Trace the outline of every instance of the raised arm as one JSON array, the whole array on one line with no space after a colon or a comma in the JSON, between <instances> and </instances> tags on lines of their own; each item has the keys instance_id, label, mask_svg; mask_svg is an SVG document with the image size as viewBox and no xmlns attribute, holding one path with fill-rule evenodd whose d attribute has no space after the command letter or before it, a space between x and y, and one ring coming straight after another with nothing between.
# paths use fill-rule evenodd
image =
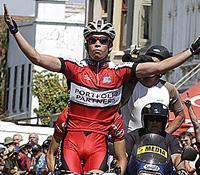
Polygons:
<instances>
[{"instance_id":1,"label":"raised arm","mask_svg":"<svg viewBox=\"0 0 200 175\"><path fill-rule=\"evenodd\" d=\"M151 62L138 64L136 68L136 76L139 78L152 76L150 75L156 75L164 73L179 66L187 60L193 55L196 55L200 53L200 37L198 37L191 45L190 49L188 49L174 56L164 60L160 62Z\"/></svg>"},{"instance_id":2,"label":"raised arm","mask_svg":"<svg viewBox=\"0 0 200 175\"><path fill-rule=\"evenodd\" d=\"M59 72L61 68L61 64L59 59L56 57L48 55L41 54L36 51L26 40L20 33L18 30L17 24L16 23L9 15L6 5L4 3L4 19L10 31L13 35L18 45L22 51L27 57L31 62L44 68L51 71Z\"/></svg>"},{"instance_id":3,"label":"raised arm","mask_svg":"<svg viewBox=\"0 0 200 175\"><path fill-rule=\"evenodd\" d=\"M188 112L194 128L196 139L197 142L200 143L200 124L198 123L197 116L196 116L192 107L191 102L189 98L189 95L187 94L188 97L186 98L185 103L188 109Z\"/></svg>"}]
</instances>

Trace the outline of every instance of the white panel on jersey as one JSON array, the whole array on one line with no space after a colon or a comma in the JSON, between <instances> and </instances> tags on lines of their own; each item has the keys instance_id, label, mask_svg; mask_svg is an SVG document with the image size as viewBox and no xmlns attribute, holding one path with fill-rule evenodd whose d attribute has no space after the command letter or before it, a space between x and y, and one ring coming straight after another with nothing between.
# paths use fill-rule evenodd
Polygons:
<instances>
[{"instance_id":1,"label":"white panel on jersey","mask_svg":"<svg viewBox=\"0 0 200 175\"><path fill-rule=\"evenodd\" d=\"M74 83L71 83L70 98L71 101L87 106L98 107L104 107L113 106L119 104L119 103L121 99L122 91L122 87L110 90L96 90L94 89L81 86Z\"/></svg>"}]
</instances>

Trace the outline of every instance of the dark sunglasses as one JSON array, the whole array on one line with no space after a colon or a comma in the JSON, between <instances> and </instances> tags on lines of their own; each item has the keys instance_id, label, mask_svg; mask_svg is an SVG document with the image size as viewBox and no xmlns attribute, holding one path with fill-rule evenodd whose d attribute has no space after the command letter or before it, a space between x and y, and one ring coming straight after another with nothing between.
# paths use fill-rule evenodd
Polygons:
<instances>
[{"instance_id":1,"label":"dark sunglasses","mask_svg":"<svg viewBox=\"0 0 200 175\"><path fill-rule=\"evenodd\" d=\"M92 36L88 38L87 41L89 45L94 44L98 41L97 40L103 45L107 45L109 42L109 38L105 36Z\"/></svg>"},{"instance_id":2,"label":"dark sunglasses","mask_svg":"<svg viewBox=\"0 0 200 175\"><path fill-rule=\"evenodd\" d=\"M163 117L161 116L157 117L159 116L155 117L153 116L149 116L147 120L151 122L163 122Z\"/></svg>"}]
</instances>

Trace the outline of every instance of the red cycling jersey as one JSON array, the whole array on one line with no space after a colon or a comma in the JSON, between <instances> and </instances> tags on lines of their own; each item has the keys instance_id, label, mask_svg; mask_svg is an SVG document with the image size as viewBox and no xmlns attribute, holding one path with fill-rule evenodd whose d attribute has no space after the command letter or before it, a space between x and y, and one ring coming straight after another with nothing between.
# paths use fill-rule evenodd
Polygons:
<instances>
[{"instance_id":1,"label":"red cycling jersey","mask_svg":"<svg viewBox=\"0 0 200 175\"><path fill-rule=\"evenodd\" d=\"M124 124L122 119L120 115L116 115L116 116L109 130L110 133L112 137L112 141L114 142L123 140L124 138ZM65 134L66 130L67 123L68 119L67 117L68 107L66 107L60 114L56 120L54 124L55 131L55 135L58 137L62 137L63 138Z\"/></svg>"},{"instance_id":2,"label":"red cycling jersey","mask_svg":"<svg viewBox=\"0 0 200 175\"><path fill-rule=\"evenodd\" d=\"M108 61L100 63L89 59L85 59L79 62L72 59L65 60L60 57L61 65L61 72L66 75L66 78L71 81L70 88L70 102L68 112L68 124L67 131L89 131L107 135L110 127L113 123L114 119L118 116L118 107L121 99L122 91L122 86L132 78L132 69L133 63L125 63L121 65L115 66L113 62Z\"/></svg>"}]
</instances>

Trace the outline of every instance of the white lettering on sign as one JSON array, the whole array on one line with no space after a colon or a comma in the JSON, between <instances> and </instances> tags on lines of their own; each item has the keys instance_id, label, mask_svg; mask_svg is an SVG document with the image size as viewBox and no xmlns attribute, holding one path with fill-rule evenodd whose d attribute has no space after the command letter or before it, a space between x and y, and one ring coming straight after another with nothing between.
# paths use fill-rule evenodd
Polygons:
<instances>
[{"instance_id":1,"label":"white lettering on sign","mask_svg":"<svg viewBox=\"0 0 200 175\"><path fill-rule=\"evenodd\" d=\"M92 89L85 87L83 87L74 83L71 83L70 98L71 101L84 105L88 106L99 107L104 107L113 106L119 104L119 103L121 99L122 91L122 87L110 90L100 90Z\"/></svg>"},{"instance_id":2,"label":"white lettering on sign","mask_svg":"<svg viewBox=\"0 0 200 175\"><path fill-rule=\"evenodd\" d=\"M197 102L197 100L200 100L200 95L196 95L198 96L195 96L191 98L190 97L191 104L197 107L200 107L199 103L198 105Z\"/></svg>"}]
</instances>

